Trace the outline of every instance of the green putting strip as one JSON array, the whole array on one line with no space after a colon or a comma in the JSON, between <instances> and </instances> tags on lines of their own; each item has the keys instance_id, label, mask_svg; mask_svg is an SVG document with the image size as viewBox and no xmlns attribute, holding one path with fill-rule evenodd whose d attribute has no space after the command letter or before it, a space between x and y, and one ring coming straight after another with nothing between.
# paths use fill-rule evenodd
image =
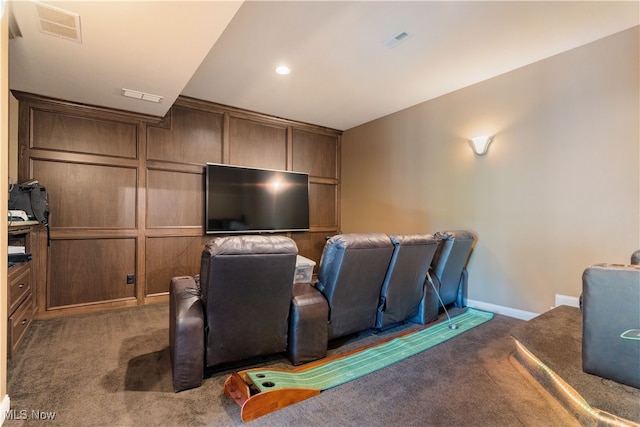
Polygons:
<instances>
[{"instance_id":1,"label":"green putting strip","mask_svg":"<svg viewBox=\"0 0 640 427\"><path fill-rule=\"evenodd\" d=\"M325 390L368 374L428 349L488 321L493 318L493 313L478 310L471 308L451 320L458 325L458 329L450 329L447 322L442 322L424 329L391 340L384 343L306 370L296 371L284 371L268 369L252 370L246 373L250 379L261 392L275 389L288 388L299 388Z\"/></svg>"}]
</instances>

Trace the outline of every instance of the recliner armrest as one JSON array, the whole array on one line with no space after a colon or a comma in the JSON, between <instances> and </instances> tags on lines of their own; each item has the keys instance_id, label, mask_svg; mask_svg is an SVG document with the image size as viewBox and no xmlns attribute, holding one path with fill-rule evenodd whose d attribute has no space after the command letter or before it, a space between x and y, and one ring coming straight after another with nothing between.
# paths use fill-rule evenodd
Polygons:
<instances>
[{"instance_id":1,"label":"recliner armrest","mask_svg":"<svg viewBox=\"0 0 640 427\"><path fill-rule=\"evenodd\" d=\"M294 284L289 324L287 355L292 364L297 365L326 357L328 343L328 314L329 310L328 303L324 295L311 284L307 283Z\"/></svg>"},{"instance_id":2,"label":"recliner armrest","mask_svg":"<svg viewBox=\"0 0 640 427\"><path fill-rule=\"evenodd\" d=\"M199 289L195 278L190 276L172 277L170 285L170 351L172 368L173 386L176 392L192 388L199 387L202 383L204 368L204 316L202 304L199 297Z\"/></svg>"}]
</instances>

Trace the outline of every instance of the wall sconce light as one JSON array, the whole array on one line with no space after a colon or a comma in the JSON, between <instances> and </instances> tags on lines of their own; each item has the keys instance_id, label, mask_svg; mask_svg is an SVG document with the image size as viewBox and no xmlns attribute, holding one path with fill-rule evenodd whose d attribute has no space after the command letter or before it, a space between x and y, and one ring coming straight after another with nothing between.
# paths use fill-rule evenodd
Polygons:
<instances>
[{"instance_id":1,"label":"wall sconce light","mask_svg":"<svg viewBox=\"0 0 640 427\"><path fill-rule=\"evenodd\" d=\"M471 139L470 144L474 152L478 156L484 156L487 154L489 146L493 140L493 136L479 136Z\"/></svg>"}]
</instances>

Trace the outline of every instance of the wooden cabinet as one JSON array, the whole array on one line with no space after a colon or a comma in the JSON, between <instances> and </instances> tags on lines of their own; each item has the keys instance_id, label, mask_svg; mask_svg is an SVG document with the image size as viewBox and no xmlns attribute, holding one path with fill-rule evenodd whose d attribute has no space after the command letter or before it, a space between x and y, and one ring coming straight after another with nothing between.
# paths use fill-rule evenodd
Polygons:
<instances>
[{"instance_id":1,"label":"wooden cabinet","mask_svg":"<svg viewBox=\"0 0 640 427\"><path fill-rule=\"evenodd\" d=\"M8 324L7 335L8 343L7 347L10 358L24 336L37 310L37 302L36 293L38 273L43 254L38 243L41 226L36 222L35 224L29 224L9 225L8 237L9 245L24 247L26 253L31 255L31 260L13 263L8 268Z\"/></svg>"}]
</instances>

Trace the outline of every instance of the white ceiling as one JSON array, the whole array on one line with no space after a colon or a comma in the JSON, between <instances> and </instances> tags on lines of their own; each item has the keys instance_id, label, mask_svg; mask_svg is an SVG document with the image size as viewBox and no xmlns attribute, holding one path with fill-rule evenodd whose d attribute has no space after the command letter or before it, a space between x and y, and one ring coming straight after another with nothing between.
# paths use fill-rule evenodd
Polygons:
<instances>
[{"instance_id":1,"label":"white ceiling","mask_svg":"<svg viewBox=\"0 0 640 427\"><path fill-rule=\"evenodd\" d=\"M158 116L164 116L243 2L123 1L52 1L40 2L79 15L82 39L80 43L45 34L40 31L35 1L13 1L9 6L22 36L9 41L9 64L10 88L76 102L113 108ZM120 91L124 88L165 97L160 104L123 97Z\"/></svg>"},{"instance_id":2,"label":"white ceiling","mask_svg":"<svg viewBox=\"0 0 640 427\"><path fill-rule=\"evenodd\" d=\"M414 1L243 2L217 1L50 1L42 2L80 15L82 44L40 33L33 1L13 1L9 8L22 35L10 41L10 88L67 100L163 117L179 94L303 122L344 130L640 24L639 1L498 2ZM165 97L160 104L126 98L120 95L122 87ZM390 49L382 42L404 30L411 36ZM276 75L273 68L284 62L293 70L289 76Z\"/></svg>"}]
</instances>

